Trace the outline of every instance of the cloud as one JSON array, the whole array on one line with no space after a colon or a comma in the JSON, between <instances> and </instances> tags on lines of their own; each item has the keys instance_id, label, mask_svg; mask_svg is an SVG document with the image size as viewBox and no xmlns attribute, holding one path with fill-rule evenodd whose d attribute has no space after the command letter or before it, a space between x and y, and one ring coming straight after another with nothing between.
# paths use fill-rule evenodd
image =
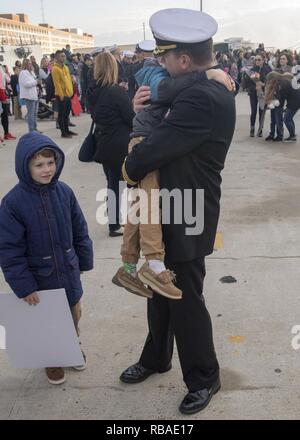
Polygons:
<instances>
[{"instance_id":1,"label":"cloud","mask_svg":"<svg viewBox=\"0 0 300 440\"><path fill-rule=\"evenodd\" d=\"M237 15L232 18L221 20L218 33L215 40L221 40L225 38L236 36L241 36L256 43L264 42L266 46L272 46L280 48L295 47L300 44L300 37L298 32L300 13L300 6L294 8L294 13L284 7L268 9L263 15L255 11L250 12L240 11Z\"/></svg>"},{"instance_id":2,"label":"cloud","mask_svg":"<svg viewBox=\"0 0 300 440\"><path fill-rule=\"evenodd\" d=\"M232 0L228 5L228 9L214 9L209 12L217 18L219 23L219 31L215 37L215 41L223 41L223 39L233 37L242 37L255 43L265 42L266 47L277 47L283 49L288 47L295 48L300 47L300 36L298 31L300 19L300 6L295 6L295 2L285 2L285 7L274 4L271 8L267 6L268 2L264 3L253 0L250 4L251 10L249 6L242 9L232 10L232 4L237 2ZM121 19L115 20L112 22L107 21L105 29L110 29L106 32L96 33L95 41L97 45L122 44L133 44L143 39L143 33L142 20L132 17L128 21ZM146 38L153 38L146 19ZM259 9L252 9L257 4L261 5ZM294 5L292 9L286 7L292 4Z\"/></svg>"}]
</instances>

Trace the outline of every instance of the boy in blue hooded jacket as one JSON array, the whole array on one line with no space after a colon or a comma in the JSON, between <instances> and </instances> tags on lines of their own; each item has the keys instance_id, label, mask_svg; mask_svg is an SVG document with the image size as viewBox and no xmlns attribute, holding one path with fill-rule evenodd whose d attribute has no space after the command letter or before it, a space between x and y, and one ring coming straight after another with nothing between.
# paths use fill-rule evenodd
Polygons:
<instances>
[{"instance_id":1,"label":"boy in blue hooded jacket","mask_svg":"<svg viewBox=\"0 0 300 440\"><path fill-rule=\"evenodd\" d=\"M81 272L93 270L93 253L92 242L88 234L87 223L71 188L59 180L64 164L64 153L51 139L36 132L32 132L25 135L21 138L16 148L15 167L19 182L3 199L0 208L0 263L5 279L15 294L30 305L37 305L39 301L38 291L64 288L66 292L75 327L79 336L79 330L78 325L81 314L80 300L83 293L80 277ZM61 384L66 380L63 368L46 368L47 380L53 384ZM76 368L78 370L86 369L84 365Z\"/></svg>"}]
</instances>

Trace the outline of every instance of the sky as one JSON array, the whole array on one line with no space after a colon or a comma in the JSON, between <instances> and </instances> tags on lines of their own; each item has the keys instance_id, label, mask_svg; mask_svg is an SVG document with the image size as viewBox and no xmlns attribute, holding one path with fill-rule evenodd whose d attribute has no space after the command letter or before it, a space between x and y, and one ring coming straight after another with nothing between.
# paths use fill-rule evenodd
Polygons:
<instances>
[{"instance_id":1,"label":"sky","mask_svg":"<svg viewBox=\"0 0 300 440\"><path fill-rule=\"evenodd\" d=\"M58 28L80 28L85 32L94 34L96 45L129 44L143 40L143 21L146 26L146 39L151 39L152 35L148 25L151 14L160 9L175 7L181 7L200 10L200 0L61 0L43 0L46 22ZM219 30L214 39L218 43L225 38L236 37L242 37L255 43L264 42L266 47L289 48L295 48L300 49L300 0L253 0L249 1L241 0L203 0L203 10L214 17L219 22ZM37 24L42 22L41 0L0 0L0 13L27 13L31 23Z\"/></svg>"}]
</instances>

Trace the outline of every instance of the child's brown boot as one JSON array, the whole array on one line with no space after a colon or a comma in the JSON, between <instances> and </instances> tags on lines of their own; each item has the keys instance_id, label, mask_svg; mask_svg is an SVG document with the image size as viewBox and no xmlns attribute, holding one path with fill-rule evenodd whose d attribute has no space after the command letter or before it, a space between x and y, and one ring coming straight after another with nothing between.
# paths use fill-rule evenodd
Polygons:
<instances>
[{"instance_id":1,"label":"child's brown boot","mask_svg":"<svg viewBox=\"0 0 300 440\"><path fill-rule=\"evenodd\" d=\"M154 271L150 269L149 264L146 262L138 272L138 276L141 281L148 286L155 292L160 294L165 297L171 299L178 300L182 299L182 291L176 287L173 283L175 279L175 274L168 270L164 271L159 274L155 273Z\"/></svg>"},{"instance_id":2,"label":"child's brown boot","mask_svg":"<svg viewBox=\"0 0 300 440\"><path fill-rule=\"evenodd\" d=\"M118 270L117 274L113 277L112 282L118 286L118 287L122 287L124 288L128 291L139 296L145 297L151 299L153 296L153 292L149 289L137 278L136 277L125 272L125 271L123 267Z\"/></svg>"}]
</instances>

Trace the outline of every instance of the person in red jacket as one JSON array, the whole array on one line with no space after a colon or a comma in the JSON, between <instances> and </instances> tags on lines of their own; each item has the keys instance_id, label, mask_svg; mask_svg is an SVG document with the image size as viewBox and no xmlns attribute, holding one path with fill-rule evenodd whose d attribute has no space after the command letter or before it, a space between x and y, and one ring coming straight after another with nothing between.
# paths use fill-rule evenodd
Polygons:
<instances>
[{"instance_id":1,"label":"person in red jacket","mask_svg":"<svg viewBox=\"0 0 300 440\"><path fill-rule=\"evenodd\" d=\"M0 104L2 108L2 113L0 107L1 118L1 122L3 127L4 133L4 139L7 140L12 140L16 139L9 131L9 121L8 117L9 109L9 98L6 93L6 75L4 71L0 65ZM0 135L0 142L3 142L3 139Z\"/></svg>"}]
</instances>

